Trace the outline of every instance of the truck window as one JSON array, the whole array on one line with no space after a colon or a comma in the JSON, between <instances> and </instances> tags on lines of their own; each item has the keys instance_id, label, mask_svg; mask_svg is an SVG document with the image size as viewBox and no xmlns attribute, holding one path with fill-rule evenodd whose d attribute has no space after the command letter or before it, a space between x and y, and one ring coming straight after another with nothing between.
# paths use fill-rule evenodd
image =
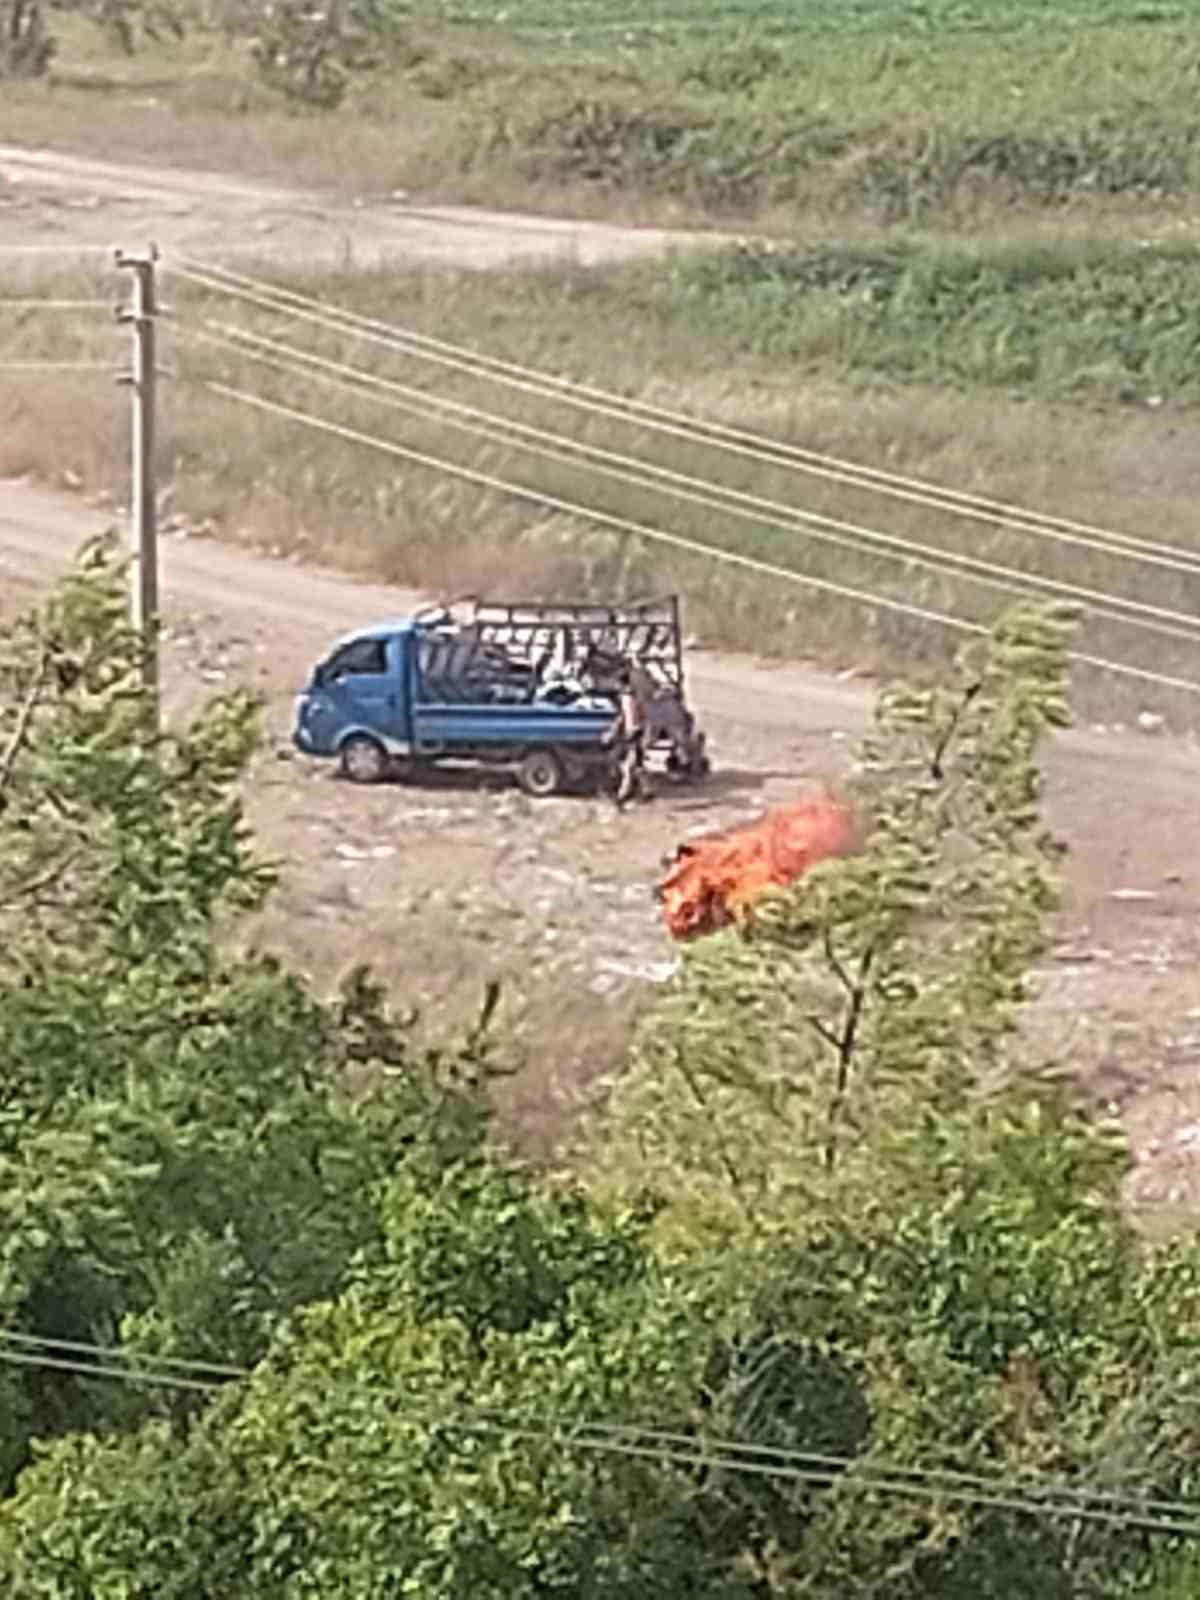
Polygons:
<instances>
[{"instance_id":1,"label":"truck window","mask_svg":"<svg viewBox=\"0 0 1200 1600\"><path fill-rule=\"evenodd\" d=\"M386 640L381 639L365 639L353 641L342 647L330 659L325 670L325 676L335 680L350 675L374 674L383 675L387 670Z\"/></svg>"}]
</instances>

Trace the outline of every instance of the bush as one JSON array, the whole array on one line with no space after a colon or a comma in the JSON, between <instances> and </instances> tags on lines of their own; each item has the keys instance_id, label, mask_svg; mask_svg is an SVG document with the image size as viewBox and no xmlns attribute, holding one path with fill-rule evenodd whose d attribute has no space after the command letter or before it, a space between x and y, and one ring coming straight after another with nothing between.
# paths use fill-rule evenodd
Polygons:
<instances>
[{"instance_id":1,"label":"bush","mask_svg":"<svg viewBox=\"0 0 1200 1600\"><path fill-rule=\"evenodd\" d=\"M397 8L381 0L329 0L323 5L312 0L267 0L252 45L252 54L263 82L288 100L310 109L333 110L341 103L354 77L378 66L387 53L397 22Z\"/></svg>"},{"instance_id":2,"label":"bush","mask_svg":"<svg viewBox=\"0 0 1200 1600\"><path fill-rule=\"evenodd\" d=\"M240 693L215 701L188 730L154 737L138 677L140 643L127 626L125 592L110 546L94 548L46 607L18 624L0 648L0 1199L0 1321L26 1338L87 1341L154 1357L177 1354L235 1364L255 1360L291 1308L337 1291L357 1254L381 1246L372 1186L405 1167L434 1180L443 1165L478 1147L485 1129L484 1064L476 1039L449 1053L415 1050L364 975L353 975L336 1001L319 1002L273 959L227 954L217 933L266 894L271 875L250 853L236 788L256 743L255 705ZM132 1424L148 1413L172 1415L194 1409L195 1398L116 1389L54 1372L32 1374L11 1399L0 1461L18 1465L30 1435Z\"/></svg>"}]
</instances>

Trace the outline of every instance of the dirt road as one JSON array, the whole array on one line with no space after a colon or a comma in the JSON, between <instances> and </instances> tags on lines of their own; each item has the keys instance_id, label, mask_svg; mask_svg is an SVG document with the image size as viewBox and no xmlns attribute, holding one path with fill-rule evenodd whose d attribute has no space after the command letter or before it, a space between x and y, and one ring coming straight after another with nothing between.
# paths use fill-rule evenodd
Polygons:
<instances>
[{"instance_id":1,"label":"dirt road","mask_svg":"<svg viewBox=\"0 0 1200 1600\"><path fill-rule=\"evenodd\" d=\"M569 258L586 264L664 250L705 236L451 207L412 207L399 197L370 197L352 205L329 197L206 173L123 165L0 144L0 252L110 250L115 244L138 250L153 242L164 248L203 256L266 253L359 268L397 260L488 267L519 259Z\"/></svg>"},{"instance_id":2,"label":"dirt road","mask_svg":"<svg viewBox=\"0 0 1200 1600\"><path fill-rule=\"evenodd\" d=\"M255 933L324 981L358 960L369 960L438 1024L471 1004L489 974L508 980L511 1020L535 1057L514 1081L507 1108L529 1139L549 1138L620 1049L630 1017L673 958L649 895L660 856L687 834L745 815L837 770L871 710L871 686L699 651L692 667L693 693L715 745L719 775L704 793L673 791L646 811L619 819L606 804L572 799L531 805L502 782L355 790L286 755L291 700L309 663L337 633L368 618L405 612L421 597L191 539L167 539L163 549L168 707L179 715L228 682L249 681L266 697L269 748L256 767L249 808L266 850L284 863L280 891ZM1186 1205L1200 1197L1192 1172L1193 1133L1200 1144L1200 939L1200 866L1194 844L1200 816L1200 755L1193 745L1139 735L1076 730L1049 753L1050 822L1070 847L1056 953L1042 975L1034 1022L1039 1047L1076 1067L1092 1089L1123 1113L1142 1153L1134 1187L1145 1201ZM0 604L10 609L39 591L106 518L76 499L13 483L0 483Z\"/></svg>"}]
</instances>

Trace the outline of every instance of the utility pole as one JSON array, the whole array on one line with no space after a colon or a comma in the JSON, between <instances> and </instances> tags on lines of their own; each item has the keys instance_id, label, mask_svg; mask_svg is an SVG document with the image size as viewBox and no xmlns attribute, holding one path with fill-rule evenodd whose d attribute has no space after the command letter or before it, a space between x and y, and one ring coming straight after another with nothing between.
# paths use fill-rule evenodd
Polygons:
<instances>
[{"instance_id":1,"label":"utility pole","mask_svg":"<svg viewBox=\"0 0 1200 1600\"><path fill-rule=\"evenodd\" d=\"M156 434L157 379L156 322L158 311L156 288L157 249L153 245L145 255L115 254L118 268L132 273L130 306L118 312L118 320L129 325L132 337L132 371L127 379L131 392L131 470L130 497L132 572L131 618L142 641L143 684L149 698L154 731L159 726L159 638L160 616L157 511Z\"/></svg>"}]
</instances>

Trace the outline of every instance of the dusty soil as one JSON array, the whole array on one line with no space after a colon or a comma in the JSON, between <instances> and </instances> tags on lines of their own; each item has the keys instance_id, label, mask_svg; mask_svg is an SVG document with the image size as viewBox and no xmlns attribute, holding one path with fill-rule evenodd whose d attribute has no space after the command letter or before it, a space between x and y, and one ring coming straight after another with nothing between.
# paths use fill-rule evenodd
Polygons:
<instances>
[{"instance_id":1,"label":"dusty soil","mask_svg":"<svg viewBox=\"0 0 1200 1600\"><path fill-rule=\"evenodd\" d=\"M283 951L321 983L366 960L434 1026L469 1013L490 975L504 980L508 1019L525 1054L504 1095L506 1113L534 1147L551 1143L597 1079L616 1062L631 1019L670 971L673 955L650 894L661 857L685 835L743 817L839 771L873 704L870 684L697 652L691 689L715 748L718 773L702 791L665 789L655 804L622 817L604 802L582 799L529 803L501 779L355 789L289 752L290 705L307 666L338 632L373 616L404 613L418 597L191 538L171 538L162 552L169 632L165 668L169 714L184 715L226 683L250 682L266 699L267 741L248 790L249 808L264 851L280 861L280 889L253 937ZM1048 808L1051 824L1068 845L1064 902L1029 1024L1038 1050L1068 1063L1102 1103L1124 1119L1140 1152L1130 1197L1158 1212L1200 1203L1200 933L1200 864L1196 856L1200 754L1192 744L1127 731L1082 729L1061 738L1048 755ZM0 613L32 597L106 517L72 497L0 482Z\"/></svg>"},{"instance_id":2,"label":"dusty soil","mask_svg":"<svg viewBox=\"0 0 1200 1600\"><path fill-rule=\"evenodd\" d=\"M325 196L206 173L128 166L0 144L0 258L5 252L142 250L149 244L202 256L266 253L360 268L390 260L490 267L514 260L563 257L588 263L654 252L706 236L501 213L458 207L414 207L401 196L367 196L350 204Z\"/></svg>"}]
</instances>

